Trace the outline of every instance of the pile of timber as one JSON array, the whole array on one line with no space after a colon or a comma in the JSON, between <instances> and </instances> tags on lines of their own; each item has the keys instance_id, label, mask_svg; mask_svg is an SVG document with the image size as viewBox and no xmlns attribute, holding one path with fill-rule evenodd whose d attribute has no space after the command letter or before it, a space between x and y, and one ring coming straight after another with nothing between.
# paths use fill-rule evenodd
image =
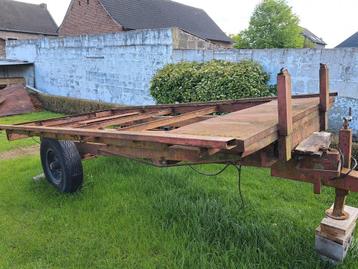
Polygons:
<instances>
[{"instance_id":1,"label":"pile of timber","mask_svg":"<svg viewBox=\"0 0 358 269\"><path fill-rule=\"evenodd\" d=\"M14 85L10 85L5 88L0 90L0 117L15 115L23 114L33 112L35 111L35 109L29 94L23 85L19 84Z\"/></svg>"}]
</instances>

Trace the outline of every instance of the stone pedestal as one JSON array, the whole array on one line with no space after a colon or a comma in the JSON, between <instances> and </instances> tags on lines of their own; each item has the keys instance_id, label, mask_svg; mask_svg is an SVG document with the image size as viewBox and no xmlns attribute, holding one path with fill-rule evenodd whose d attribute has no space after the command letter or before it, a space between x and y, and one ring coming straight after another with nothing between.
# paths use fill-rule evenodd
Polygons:
<instances>
[{"instance_id":1,"label":"stone pedestal","mask_svg":"<svg viewBox=\"0 0 358 269\"><path fill-rule=\"evenodd\" d=\"M356 223L358 216L358 209L353 207L345 206L345 212L349 213L349 218L346 220L337 220L327 217L323 219L320 225L316 230L316 238L315 247L318 254L320 254L323 259L327 259L335 263L342 262L346 256L353 239L354 232L356 227Z\"/></svg>"}]
</instances>

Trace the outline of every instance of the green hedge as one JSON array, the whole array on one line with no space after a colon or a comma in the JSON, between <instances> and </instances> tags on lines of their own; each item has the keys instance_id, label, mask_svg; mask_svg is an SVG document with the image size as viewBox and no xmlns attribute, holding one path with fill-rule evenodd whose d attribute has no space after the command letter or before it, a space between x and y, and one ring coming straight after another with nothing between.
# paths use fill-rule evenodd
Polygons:
<instances>
[{"instance_id":1,"label":"green hedge","mask_svg":"<svg viewBox=\"0 0 358 269\"><path fill-rule=\"evenodd\" d=\"M217 100L227 100L244 98L249 97L258 97L274 95L274 89L268 85L269 76L258 63L246 60L238 63L234 63L217 60L205 63L190 63L186 62L175 64L169 64L157 73L151 82L151 93L157 102L161 104L214 101Z\"/></svg>"},{"instance_id":2,"label":"green hedge","mask_svg":"<svg viewBox=\"0 0 358 269\"><path fill-rule=\"evenodd\" d=\"M55 96L35 92L28 88L31 97L36 107L44 109L48 111L70 115L78 114L87 113L121 107L120 105L112 104L81 99L71 98L67 97Z\"/></svg>"}]
</instances>

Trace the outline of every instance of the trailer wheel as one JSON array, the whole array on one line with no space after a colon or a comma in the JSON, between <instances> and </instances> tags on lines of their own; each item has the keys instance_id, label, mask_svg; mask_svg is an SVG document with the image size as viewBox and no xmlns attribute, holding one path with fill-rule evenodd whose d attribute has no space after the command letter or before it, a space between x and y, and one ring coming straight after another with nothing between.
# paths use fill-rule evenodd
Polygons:
<instances>
[{"instance_id":1,"label":"trailer wheel","mask_svg":"<svg viewBox=\"0 0 358 269\"><path fill-rule=\"evenodd\" d=\"M61 141L50 139L42 139L41 144L40 152L42 165L45 175L48 181L59 191L63 193L73 193L77 191L81 188L83 181L83 169L80 155L74 143L70 141Z\"/></svg>"}]
</instances>

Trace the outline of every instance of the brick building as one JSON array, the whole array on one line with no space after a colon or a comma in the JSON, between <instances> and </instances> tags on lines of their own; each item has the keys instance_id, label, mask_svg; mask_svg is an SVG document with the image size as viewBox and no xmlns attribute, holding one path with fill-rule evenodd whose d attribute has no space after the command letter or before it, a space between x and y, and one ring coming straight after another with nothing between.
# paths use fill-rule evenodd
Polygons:
<instances>
[{"instance_id":1,"label":"brick building","mask_svg":"<svg viewBox=\"0 0 358 269\"><path fill-rule=\"evenodd\" d=\"M35 5L11 0L0 0L0 58L5 58L5 46L7 40L30 39L36 39L45 36L56 36L58 27L47 9L46 4Z\"/></svg>"},{"instance_id":2,"label":"brick building","mask_svg":"<svg viewBox=\"0 0 358 269\"><path fill-rule=\"evenodd\" d=\"M108 33L145 29L151 29L177 27L190 34L202 39L224 47L232 47L232 41L207 14L204 10L192 7L168 0L72 0L69 7L63 22L59 29L59 36Z\"/></svg>"}]
</instances>

